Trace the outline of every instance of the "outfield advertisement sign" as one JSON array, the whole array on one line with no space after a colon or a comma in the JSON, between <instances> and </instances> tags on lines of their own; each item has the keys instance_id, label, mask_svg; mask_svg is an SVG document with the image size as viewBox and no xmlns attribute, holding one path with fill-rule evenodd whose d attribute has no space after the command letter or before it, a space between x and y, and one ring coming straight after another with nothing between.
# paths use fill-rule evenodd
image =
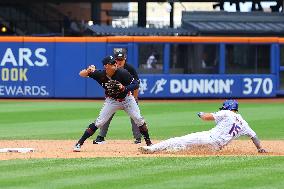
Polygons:
<instances>
[{"instance_id":1,"label":"outfield advertisement sign","mask_svg":"<svg viewBox=\"0 0 284 189\"><path fill-rule=\"evenodd\" d=\"M9 43L9 47L8 47L0 43L0 72L1 76L0 89L0 96L5 97L33 97L37 98L44 97L53 97L53 66L49 62L49 60L53 60L53 44L49 43L40 47L36 46L32 44L26 43L24 47L18 43Z\"/></svg>"},{"instance_id":2,"label":"outfield advertisement sign","mask_svg":"<svg viewBox=\"0 0 284 189\"><path fill-rule=\"evenodd\" d=\"M98 68L102 68L101 60L105 55L106 43L64 42L55 42L55 38L50 38L39 39L48 42L39 42L32 38L26 41L19 37L14 40L18 42L0 42L0 97L9 98L82 98L103 97L103 92L98 85L95 85L87 79L81 78L78 74L80 70L85 68L90 64L94 64ZM93 90L89 89L89 85L91 86Z\"/></svg>"},{"instance_id":3,"label":"outfield advertisement sign","mask_svg":"<svg viewBox=\"0 0 284 189\"><path fill-rule=\"evenodd\" d=\"M140 96L143 97L155 98L156 97L171 97L175 98L198 97L266 97L273 97L276 95L275 84L275 77L272 75L144 75L141 76L140 89Z\"/></svg>"},{"instance_id":4,"label":"outfield advertisement sign","mask_svg":"<svg viewBox=\"0 0 284 189\"><path fill-rule=\"evenodd\" d=\"M105 56L105 43L62 43L44 42L40 43L26 42L12 42L8 43L0 43L0 97L15 98L101 98L105 96L102 88L91 79L81 78L78 74L81 69L86 68L88 64L93 64L102 69L101 59ZM155 74L149 75L140 74L140 89L139 96L142 98L180 98L241 97L272 97L276 96L276 75L188 75Z\"/></svg>"}]
</instances>

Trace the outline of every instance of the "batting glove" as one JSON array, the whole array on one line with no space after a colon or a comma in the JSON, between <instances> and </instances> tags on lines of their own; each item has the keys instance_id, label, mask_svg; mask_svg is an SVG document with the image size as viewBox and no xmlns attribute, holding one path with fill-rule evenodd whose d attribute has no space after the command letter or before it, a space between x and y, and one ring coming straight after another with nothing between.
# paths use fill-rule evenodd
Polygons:
<instances>
[{"instance_id":1,"label":"batting glove","mask_svg":"<svg viewBox=\"0 0 284 189\"><path fill-rule=\"evenodd\" d=\"M201 119L201 116L205 115L204 114L204 112L200 112L197 114Z\"/></svg>"}]
</instances>

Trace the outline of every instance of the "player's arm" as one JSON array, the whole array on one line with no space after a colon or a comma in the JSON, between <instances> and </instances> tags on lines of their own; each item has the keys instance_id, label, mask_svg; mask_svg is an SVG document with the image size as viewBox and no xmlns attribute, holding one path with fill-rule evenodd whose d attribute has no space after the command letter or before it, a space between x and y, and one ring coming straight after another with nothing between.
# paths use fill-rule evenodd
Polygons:
<instances>
[{"instance_id":1,"label":"player's arm","mask_svg":"<svg viewBox=\"0 0 284 189\"><path fill-rule=\"evenodd\" d=\"M210 113L200 112L197 114L202 120L209 121L215 120L212 114Z\"/></svg>"},{"instance_id":2,"label":"player's arm","mask_svg":"<svg viewBox=\"0 0 284 189\"><path fill-rule=\"evenodd\" d=\"M265 153L268 152L264 149L262 147L260 143L260 141L256 135L255 136L251 138L259 153Z\"/></svg>"},{"instance_id":3,"label":"player's arm","mask_svg":"<svg viewBox=\"0 0 284 189\"><path fill-rule=\"evenodd\" d=\"M264 149L262 147L260 143L260 141L257 136L256 134L249 126L247 122L245 122L245 126L247 123L247 126L244 132L245 132L245 135L251 138L252 141L256 147L259 153L264 153L268 152Z\"/></svg>"},{"instance_id":4,"label":"player's arm","mask_svg":"<svg viewBox=\"0 0 284 189\"><path fill-rule=\"evenodd\" d=\"M94 72L96 69L94 65L90 65L89 67L80 71L79 74L81 77L88 77L90 73Z\"/></svg>"},{"instance_id":5,"label":"player's arm","mask_svg":"<svg viewBox=\"0 0 284 189\"><path fill-rule=\"evenodd\" d=\"M138 81L138 86L140 82L138 74L134 67L132 65L128 65L128 70L130 74L131 74L134 79ZM136 100L138 100L139 89L140 88L136 89L133 91L133 95Z\"/></svg>"},{"instance_id":6,"label":"player's arm","mask_svg":"<svg viewBox=\"0 0 284 189\"><path fill-rule=\"evenodd\" d=\"M125 83L130 83L129 85L125 86L123 86L123 91L130 92L128 91L133 91L139 88L139 84L137 80L133 78L133 76L126 70L124 70L123 73L125 75L123 75L125 79L125 81L128 81Z\"/></svg>"},{"instance_id":7,"label":"player's arm","mask_svg":"<svg viewBox=\"0 0 284 189\"><path fill-rule=\"evenodd\" d=\"M139 89L137 89L133 91L133 95L136 100L138 100Z\"/></svg>"},{"instance_id":8,"label":"player's arm","mask_svg":"<svg viewBox=\"0 0 284 189\"><path fill-rule=\"evenodd\" d=\"M137 80L133 79L132 79L131 83L129 85L125 86L124 87L124 91L129 92L129 91L133 91L139 88L139 85Z\"/></svg>"},{"instance_id":9,"label":"player's arm","mask_svg":"<svg viewBox=\"0 0 284 189\"><path fill-rule=\"evenodd\" d=\"M138 101L139 89L140 80L135 78L134 76L134 78L138 83L138 88L134 90L133 91L133 95L136 100L137 101Z\"/></svg>"}]
</instances>

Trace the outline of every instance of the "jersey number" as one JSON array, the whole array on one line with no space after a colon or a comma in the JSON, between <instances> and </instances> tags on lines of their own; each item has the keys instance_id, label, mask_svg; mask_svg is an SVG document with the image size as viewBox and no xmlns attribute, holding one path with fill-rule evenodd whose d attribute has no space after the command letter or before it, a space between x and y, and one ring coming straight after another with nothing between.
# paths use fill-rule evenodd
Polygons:
<instances>
[{"instance_id":1,"label":"jersey number","mask_svg":"<svg viewBox=\"0 0 284 189\"><path fill-rule=\"evenodd\" d=\"M241 129L239 126L234 123L232 127L229 132L229 134L234 136L239 133L239 132Z\"/></svg>"}]
</instances>

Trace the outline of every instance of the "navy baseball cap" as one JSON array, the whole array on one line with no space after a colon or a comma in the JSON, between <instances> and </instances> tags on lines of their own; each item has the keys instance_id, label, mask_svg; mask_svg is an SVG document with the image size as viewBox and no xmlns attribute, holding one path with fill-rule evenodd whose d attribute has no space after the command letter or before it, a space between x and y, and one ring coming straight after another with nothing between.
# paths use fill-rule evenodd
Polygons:
<instances>
[{"instance_id":1,"label":"navy baseball cap","mask_svg":"<svg viewBox=\"0 0 284 189\"><path fill-rule=\"evenodd\" d=\"M114 58L118 60L122 60L126 59L126 53L122 51L119 51L114 53Z\"/></svg>"},{"instance_id":2,"label":"navy baseball cap","mask_svg":"<svg viewBox=\"0 0 284 189\"><path fill-rule=\"evenodd\" d=\"M116 62L113 56L106 56L102 61L103 65L109 64L112 65L116 64Z\"/></svg>"}]
</instances>

